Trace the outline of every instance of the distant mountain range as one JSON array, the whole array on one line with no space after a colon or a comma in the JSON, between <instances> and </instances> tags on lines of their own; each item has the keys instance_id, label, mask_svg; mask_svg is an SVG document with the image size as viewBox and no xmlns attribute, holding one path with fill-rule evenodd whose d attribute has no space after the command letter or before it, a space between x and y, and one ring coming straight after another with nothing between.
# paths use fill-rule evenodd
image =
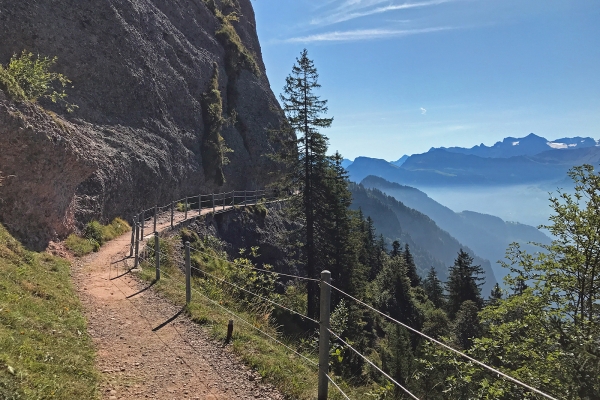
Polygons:
<instances>
[{"instance_id":1,"label":"distant mountain range","mask_svg":"<svg viewBox=\"0 0 600 400\"><path fill-rule=\"evenodd\" d=\"M382 178L368 175L361 183L366 188L375 188L393 197L406 206L414 209L428 216L441 228L482 257L491 261L492 268L497 279L501 280L508 272L497 263L498 260L504 260L505 252L510 243L517 242L531 254L540 249L527 243L532 242L549 244L551 239L535 227L513 222L506 222L496 216L468 211L457 213L428 197L426 193L411 187L389 182Z\"/></svg>"},{"instance_id":2,"label":"distant mountain range","mask_svg":"<svg viewBox=\"0 0 600 400\"><path fill-rule=\"evenodd\" d=\"M469 149L456 147L450 148L432 148L428 152L411 156L392 163L381 159L358 157L346 168L352 181L359 182L369 175L379 176L389 181L417 187L430 186L507 185L524 184L563 180L569 168L586 163L596 165L600 162L600 147L593 138L564 138L552 142L544 138L531 134L523 138L507 138L491 147L480 145Z\"/></svg>"},{"instance_id":3,"label":"distant mountain range","mask_svg":"<svg viewBox=\"0 0 600 400\"><path fill-rule=\"evenodd\" d=\"M551 141L532 133L523 138L508 137L490 147L483 144L470 148L452 147L447 148L441 147L440 149L455 153L466 154L489 158L507 158L517 156L535 155L546 151L559 149L578 149L598 146L598 143L595 139L588 137L563 138ZM437 149L433 148L429 151Z\"/></svg>"},{"instance_id":4,"label":"distant mountain range","mask_svg":"<svg viewBox=\"0 0 600 400\"><path fill-rule=\"evenodd\" d=\"M474 257L474 262L482 266L485 273L486 282L482 289L483 297L488 297L493 287L497 281L491 265L489 261L481 257L464 243L460 242L448 232L442 229L428 216L408 206L377 189L370 189L358 184L351 184L350 188L353 196L352 209L361 209L365 217L371 217L378 234L382 234L388 246L395 240L399 240L403 244L408 243L410 247L421 276L425 275L428 269L432 266L436 269L441 280L446 281L448 274L448 268L453 264L458 252L462 248Z\"/></svg>"}]
</instances>

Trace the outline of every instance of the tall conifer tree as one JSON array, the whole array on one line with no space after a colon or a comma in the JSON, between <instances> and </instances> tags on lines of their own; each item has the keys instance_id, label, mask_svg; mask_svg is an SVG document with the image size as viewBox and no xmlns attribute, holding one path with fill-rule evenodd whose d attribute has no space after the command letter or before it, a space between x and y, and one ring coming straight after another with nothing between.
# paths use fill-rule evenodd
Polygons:
<instances>
[{"instance_id":1,"label":"tall conifer tree","mask_svg":"<svg viewBox=\"0 0 600 400\"><path fill-rule=\"evenodd\" d=\"M461 248L453 265L449 269L449 277L445 287L448 292L447 311L450 318L454 319L463 302L469 300L473 301L479 310L482 308L484 303L481 294L481 287L484 279L480 275L484 274L482 267L479 265L473 265L473 258Z\"/></svg>"},{"instance_id":2,"label":"tall conifer tree","mask_svg":"<svg viewBox=\"0 0 600 400\"><path fill-rule=\"evenodd\" d=\"M318 260L317 235L320 229L317 209L322 203L326 196L326 170L331 165L326 155L328 140L326 136L320 133L319 129L329 127L334 119L322 117L327 113L327 102L315 94L315 90L319 88L318 74L313 62L308 57L306 48L304 49L292 69L291 74L287 77L284 92L280 97L287 120L291 129L296 133L297 139L298 162L290 168L291 182L299 186L292 188L301 190L300 203L296 207L304 223L304 228L302 233L304 241L304 259L307 275L312 278L316 278L318 274L317 264ZM312 317L317 317L317 284L309 283L308 287L307 314Z\"/></svg>"}]
</instances>

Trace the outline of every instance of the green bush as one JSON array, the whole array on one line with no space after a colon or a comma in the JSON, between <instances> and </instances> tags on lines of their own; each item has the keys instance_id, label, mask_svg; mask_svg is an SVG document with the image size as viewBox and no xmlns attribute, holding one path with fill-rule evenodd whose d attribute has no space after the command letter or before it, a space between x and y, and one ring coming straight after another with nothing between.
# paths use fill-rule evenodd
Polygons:
<instances>
[{"instance_id":1,"label":"green bush","mask_svg":"<svg viewBox=\"0 0 600 400\"><path fill-rule=\"evenodd\" d=\"M25 100L33 102L41 98L46 98L50 100L54 103L60 103L64 105L68 112L72 112L77 106L66 101L67 94L65 93L64 88L72 82L62 74L54 72L50 72L50 68L56 63L57 57L52 58L39 56L35 57L32 53L25 50L19 56L13 55L7 67L0 66L0 89L2 89L15 100ZM54 86L58 86L62 89L58 92Z\"/></svg>"},{"instance_id":2,"label":"green bush","mask_svg":"<svg viewBox=\"0 0 600 400\"><path fill-rule=\"evenodd\" d=\"M82 237L73 234L68 237L65 242L65 246L77 256L82 256L89 253L98 251L103 244L123 234L131 229L127 222L120 218L116 218L108 225L103 225L97 221L91 221L85 226Z\"/></svg>"},{"instance_id":3,"label":"green bush","mask_svg":"<svg viewBox=\"0 0 600 400\"><path fill-rule=\"evenodd\" d=\"M74 234L68 236L65 242L65 246L75 254L73 255L80 257L89 253L98 251L100 245L95 241L80 237Z\"/></svg>"},{"instance_id":4,"label":"green bush","mask_svg":"<svg viewBox=\"0 0 600 400\"><path fill-rule=\"evenodd\" d=\"M181 212L185 212L186 210L186 205L185 203L179 202L176 206L177 211ZM187 207L188 212L191 208L189 204L188 203Z\"/></svg>"},{"instance_id":5,"label":"green bush","mask_svg":"<svg viewBox=\"0 0 600 400\"><path fill-rule=\"evenodd\" d=\"M12 98L16 100L27 100L25 93L13 76L0 64L0 90L4 91L8 95Z\"/></svg>"}]
</instances>

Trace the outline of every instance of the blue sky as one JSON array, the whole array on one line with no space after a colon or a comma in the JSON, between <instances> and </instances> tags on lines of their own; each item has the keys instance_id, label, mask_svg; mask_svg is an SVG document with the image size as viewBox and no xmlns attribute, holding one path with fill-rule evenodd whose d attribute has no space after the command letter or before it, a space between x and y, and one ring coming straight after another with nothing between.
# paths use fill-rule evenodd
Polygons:
<instances>
[{"instance_id":1,"label":"blue sky","mask_svg":"<svg viewBox=\"0 0 600 400\"><path fill-rule=\"evenodd\" d=\"M321 96L329 101L329 115L334 117L333 126L323 131L330 139L330 150L339 150L346 158L354 158L360 155L394 160L403 155L425 152L431 147L489 145L507 136L523 137L531 132L552 139L568 136L589 136L600 139L600 0L253 0L263 55L272 89L277 95L281 94L285 79L301 50L306 47L320 74Z\"/></svg>"}]
</instances>

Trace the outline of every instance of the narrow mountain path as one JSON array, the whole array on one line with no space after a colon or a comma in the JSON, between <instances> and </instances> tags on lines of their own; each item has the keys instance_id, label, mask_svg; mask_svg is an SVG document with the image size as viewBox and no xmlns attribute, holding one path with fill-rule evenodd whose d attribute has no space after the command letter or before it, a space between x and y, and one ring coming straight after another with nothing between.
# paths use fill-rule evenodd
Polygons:
<instances>
[{"instance_id":1,"label":"narrow mountain path","mask_svg":"<svg viewBox=\"0 0 600 400\"><path fill-rule=\"evenodd\" d=\"M202 400L243 399L284 399L272 386L262 383L259 375L245 367L229 350L209 338L202 328L190 321L184 313L180 313L181 308L160 297L148 284L137 279L135 274L126 274L115 279L117 272L110 262L129 256L130 232L102 246L98 252L75 261L73 269L73 277L88 323L88 331L97 350L97 366L102 375L101 398L125 400L134 399L198 399ZM170 226L170 215L165 215L158 221L157 230L165 229ZM146 222L145 236L152 232L153 221ZM176 213L176 223L183 221L183 213ZM197 216L193 211L187 217Z\"/></svg>"}]
</instances>

